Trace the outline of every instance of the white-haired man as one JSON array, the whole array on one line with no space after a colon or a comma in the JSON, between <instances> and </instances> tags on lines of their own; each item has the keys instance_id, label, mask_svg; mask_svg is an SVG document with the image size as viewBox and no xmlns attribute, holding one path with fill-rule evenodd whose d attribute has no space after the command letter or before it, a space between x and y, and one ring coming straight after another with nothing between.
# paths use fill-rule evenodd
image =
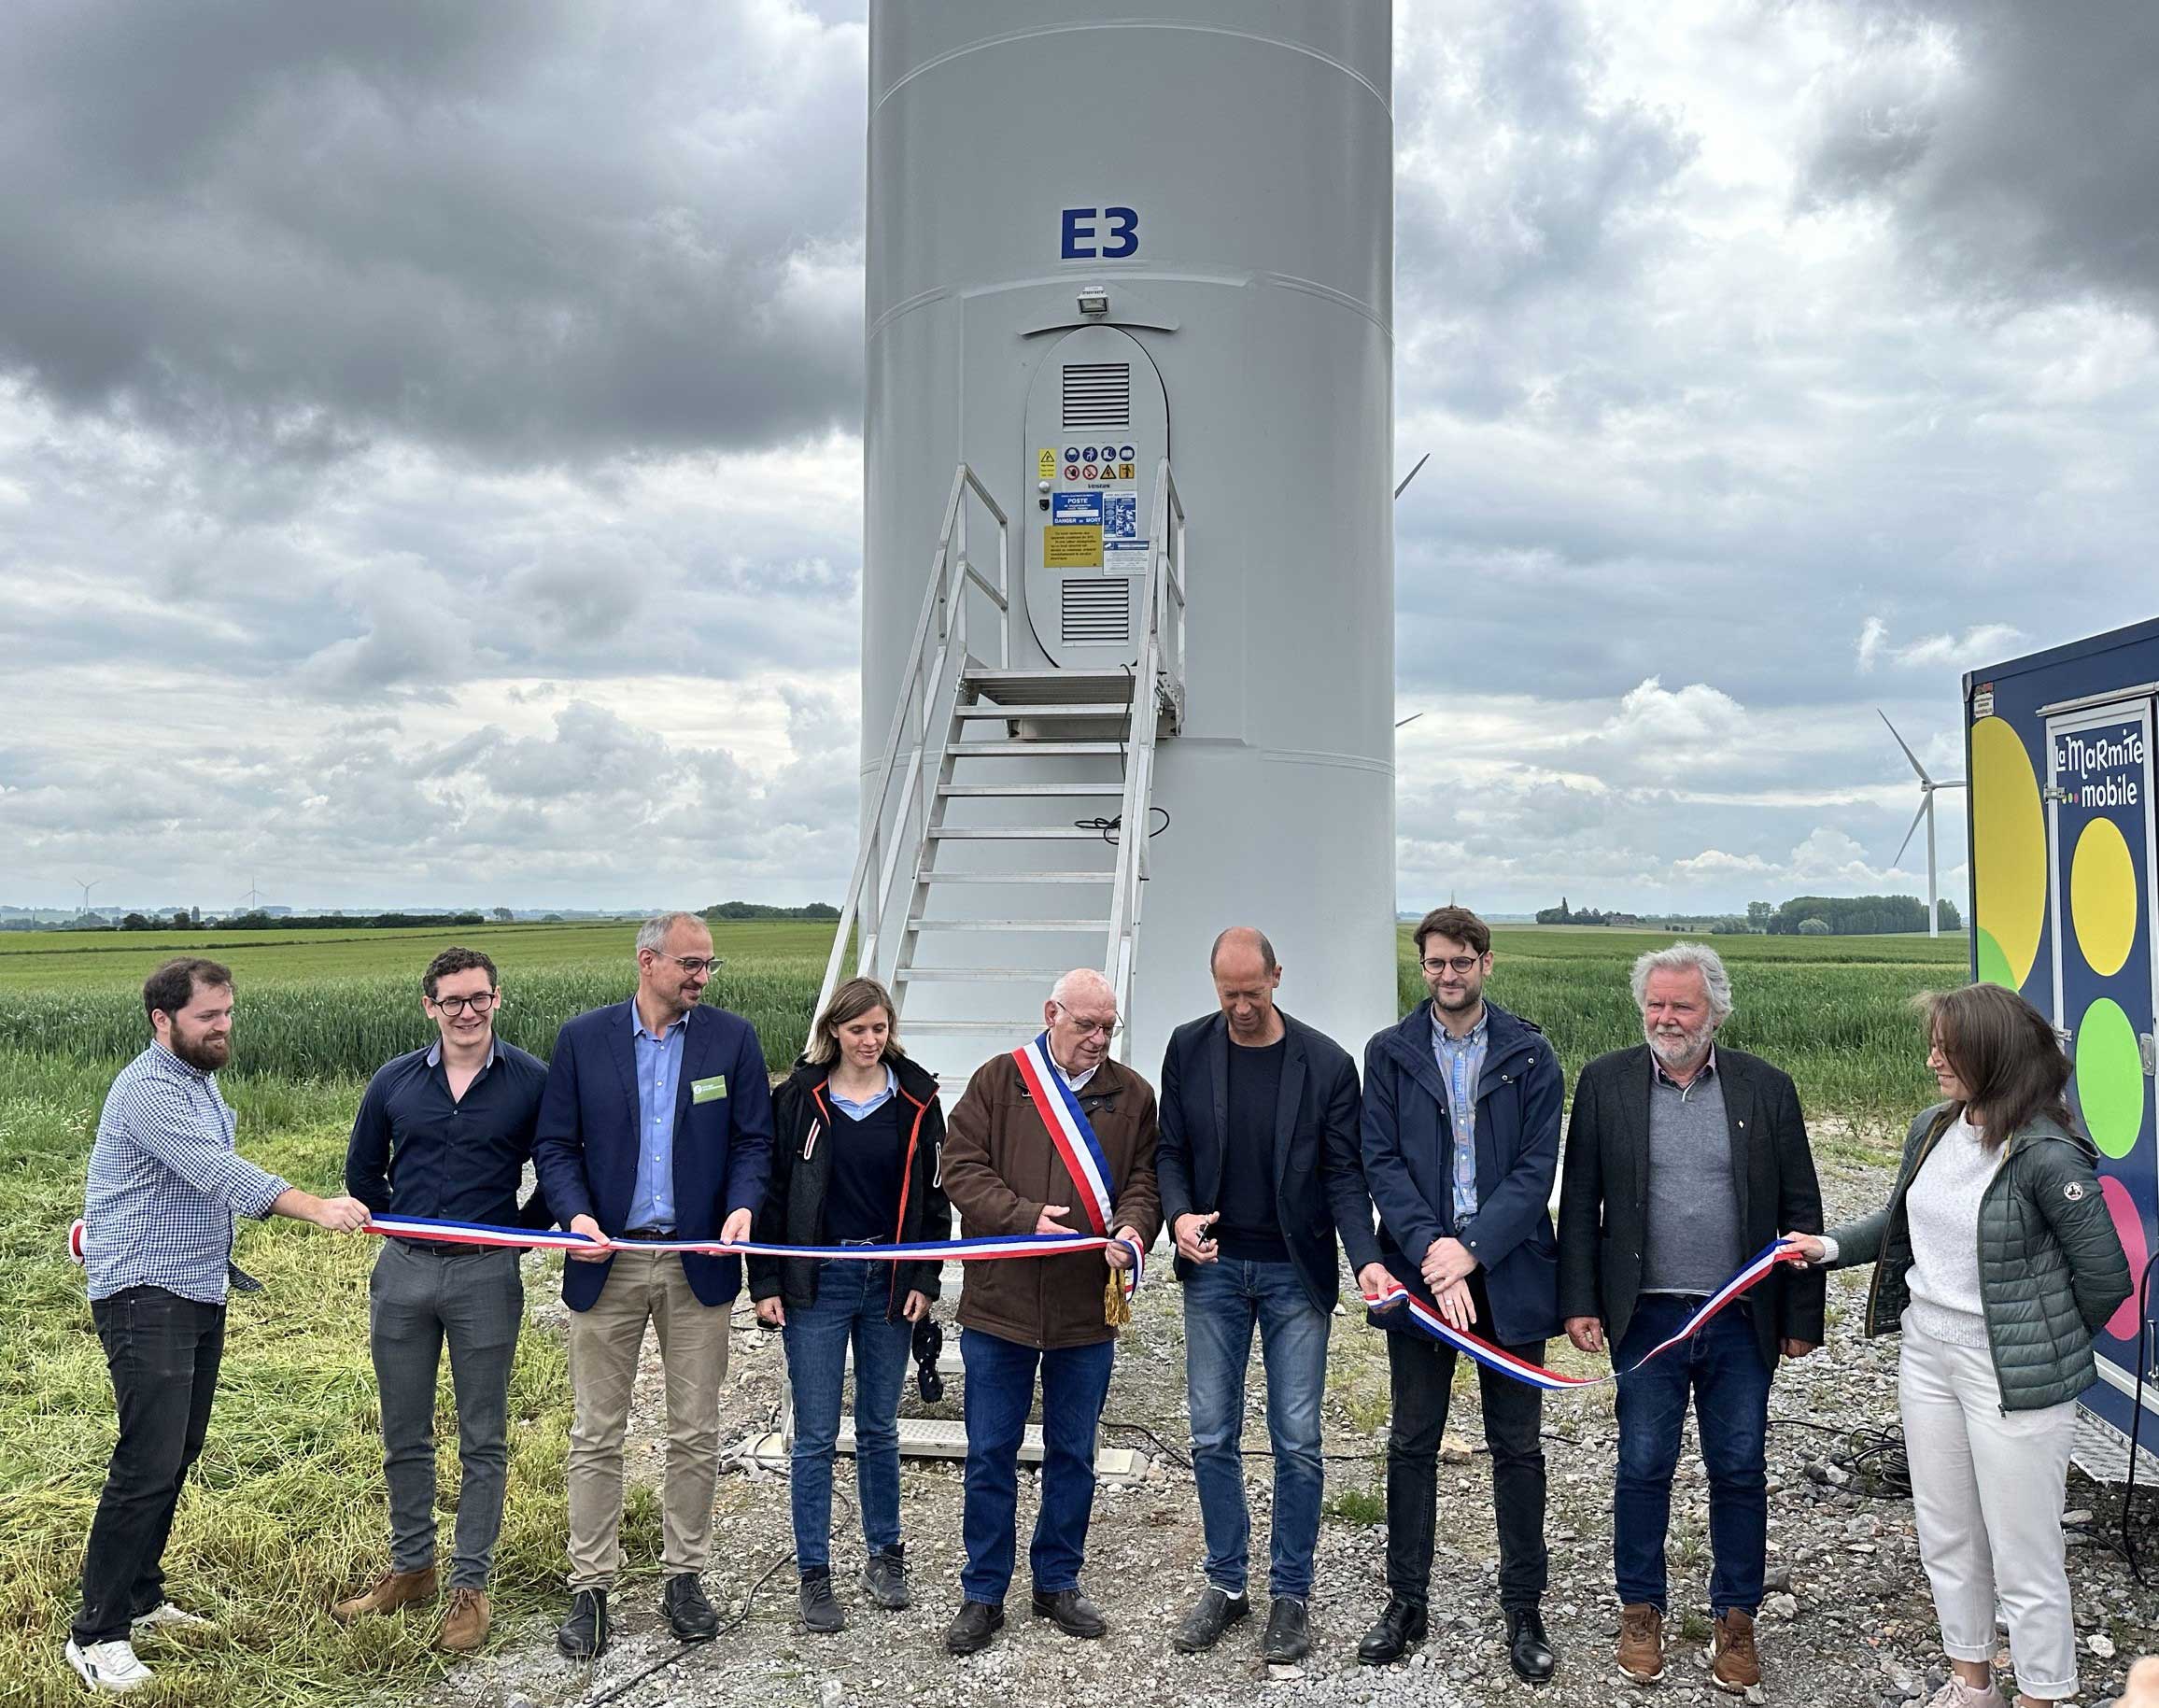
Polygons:
<instances>
[{"instance_id":1,"label":"white-haired man","mask_svg":"<svg viewBox=\"0 0 2159 1708\"><path fill-rule=\"evenodd\" d=\"M982 1649L1001 1628L1015 1554L1017 1459L1039 1375L1044 1438L1040 1505L1030 1550L1033 1612L1076 1638L1102 1637L1108 1622L1079 1586L1093 1495L1096 1433L1113 1361L1116 1330L1105 1306L1109 1270L1130 1268L1134 1253L1116 1244L1105 1252L967 1263L959 1307L968 1450L965 1475L963 1604L946 1634L948 1651L964 1655ZM1101 1232L1145 1251L1159 1229L1156 1098L1148 1081L1109 1055L1120 1023L1114 991L1098 972L1081 968L1060 977L1044 1007L1045 1030L1023 1049L995 1058L977 1070L950 1118L943 1153L943 1187L967 1236Z\"/></svg>"},{"instance_id":2,"label":"white-haired man","mask_svg":"<svg viewBox=\"0 0 2159 1708\"><path fill-rule=\"evenodd\" d=\"M1763 1587L1767 1513L1765 1450L1769 1389L1778 1357L1804 1357L1823 1341L1825 1288L1821 1272L1781 1268L1707 1323L1695 1337L1635 1371L1629 1367L1678 1329L1703 1300L1784 1230L1821 1231L1819 1190L1798 1095L1790 1077L1758 1058L1714 1045L1716 1030L1733 1012L1729 975L1714 950L1684 941L1640 956L1630 974L1645 1042L1592 1060L1578 1078L1561 1169L1559 1297L1567 1334L1581 1351L1608 1351L1618 1372L1619 1440L1614 1529L1615 1571L1622 1613L1617 1666L1641 1684L1661 1677L1670 1491L1690 1391L1710 1489L1712 1683L1734 1694L1753 1689L1761 1679L1752 1627Z\"/></svg>"}]
</instances>

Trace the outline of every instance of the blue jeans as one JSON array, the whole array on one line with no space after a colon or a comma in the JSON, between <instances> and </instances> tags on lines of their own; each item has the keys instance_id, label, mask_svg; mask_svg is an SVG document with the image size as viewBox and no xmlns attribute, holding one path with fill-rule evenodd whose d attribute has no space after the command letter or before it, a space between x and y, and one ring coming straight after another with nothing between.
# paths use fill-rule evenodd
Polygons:
<instances>
[{"instance_id":1,"label":"blue jeans","mask_svg":"<svg viewBox=\"0 0 2159 1708\"><path fill-rule=\"evenodd\" d=\"M960 1336L966 1376L964 1405L968 1451L966 1466L963 1536L967 1560L960 1580L965 1600L992 1604L1003 1602L1013 1573L1017 1497L1017 1457L1033 1401L1037 1367L1041 1381L1044 1445L1039 1509L1029 1553L1034 1592L1047 1596L1079 1586L1094 1485L1095 1436L1113 1363L1114 1341L1044 1351L968 1328Z\"/></svg>"},{"instance_id":2,"label":"blue jeans","mask_svg":"<svg viewBox=\"0 0 2159 1708\"><path fill-rule=\"evenodd\" d=\"M1273 1597L1309 1597L1323 1480L1320 1409L1331 1322L1329 1315L1314 1307L1291 1263L1220 1260L1194 1267L1184 1287L1188 1390L1195 1475L1207 1547L1207 1581L1235 1596L1247 1589L1249 1525L1243 1479L1245 1382L1253 1326L1258 1325L1266 1380L1267 1424L1275 1461L1269 1587Z\"/></svg>"},{"instance_id":3,"label":"blue jeans","mask_svg":"<svg viewBox=\"0 0 2159 1708\"><path fill-rule=\"evenodd\" d=\"M1765 1564L1767 1509L1765 1447L1771 1371L1763 1359L1745 1301L1729 1306L1696 1336L1641 1369L1617 1377L1619 1439L1614 1545L1616 1588L1621 1602L1667 1608L1666 1541L1673 1475L1680 1453L1684 1420L1691 1390L1710 1495L1710 1529L1714 1565L1709 1589L1715 1616L1736 1608L1753 1614L1761 1600ZM1644 1293L1613 1360L1621 1370L1677 1329L1698 1302Z\"/></svg>"},{"instance_id":4,"label":"blue jeans","mask_svg":"<svg viewBox=\"0 0 2159 1708\"><path fill-rule=\"evenodd\" d=\"M898 1406L910 1362L912 1324L887 1320L888 1264L827 1259L817 1269L815 1303L806 1308L787 1307L783 1337L795 1414L790 1478L791 1509L798 1572L829 1571L832 1476L849 1341L854 1351L856 1480L865 1542L872 1555L900 1543Z\"/></svg>"}]
</instances>

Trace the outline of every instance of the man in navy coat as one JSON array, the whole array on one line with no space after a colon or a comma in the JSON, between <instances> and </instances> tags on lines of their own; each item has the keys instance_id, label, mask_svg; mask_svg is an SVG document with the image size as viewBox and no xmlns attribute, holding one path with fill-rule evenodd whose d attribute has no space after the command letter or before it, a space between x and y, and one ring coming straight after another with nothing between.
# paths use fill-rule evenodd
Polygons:
<instances>
[{"instance_id":1,"label":"man in navy coat","mask_svg":"<svg viewBox=\"0 0 2159 1708\"><path fill-rule=\"evenodd\" d=\"M1482 989L1492 967L1489 927L1467 909L1446 907L1427 914L1415 934L1430 999L1367 1044L1362 1108L1362 1162L1380 1220L1383 1260L1395 1277L1447 1321L1533 1363L1543 1363L1545 1341L1559 1332L1557 1249L1548 1208L1559 1162L1563 1080L1556 1052L1535 1025L1485 1001ZM1359 1647L1361 1660L1390 1662L1424 1636L1435 1516L1437 1452L1446 1422L1456 1352L1422 1333L1400 1306L1371 1319L1389 1334L1392 1407L1387 1475L1389 1606ZM1499 1586L1510 1665L1527 1682L1545 1682L1556 1667L1538 1607L1546 1581L1545 1462L1541 1447L1541 1390L1479 1366L1501 1558Z\"/></svg>"},{"instance_id":2,"label":"man in navy coat","mask_svg":"<svg viewBox=\"0 0 2159 1708\"><path fill-rule=\"evenodd\" d=\"M566 1227L594 1238L743 1242L764 1194L774 1137L767 1066L753 1027L738 1014L698 1005L715 965L709 927L694 913L673 913L648 920L637 934L638 989L633 999L582 1014L562 1026L554 1047L534 1139L534 1163L548 1202ZM656 1327L664 1368L669 1442L663 1496L663 1611L679 1639L697 1642L716 1636L718 1620L699 1581L710 1558L719 1451L717 1401L727 1361L731 1305L741 1286L739 1257L616 1250L570 1254L563 1276L574 1408L568 1467L572 1612L557 1631L558 1647L573 1659L592 1659L608 1643L607 1591L620 1565L623 1446L638 1358L648 1319Z\"/></svg>"}]
</instances>

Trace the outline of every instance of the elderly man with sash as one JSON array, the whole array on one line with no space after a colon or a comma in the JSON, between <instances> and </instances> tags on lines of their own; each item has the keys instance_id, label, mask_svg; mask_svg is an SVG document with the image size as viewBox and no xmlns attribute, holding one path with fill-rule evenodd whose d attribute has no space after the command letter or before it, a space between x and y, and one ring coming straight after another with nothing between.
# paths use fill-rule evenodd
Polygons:
<instances>
[{"instance_id":1,"label":"elderly man with sash","mask_svg":"<svg viewBox=\"0 0 2159 1708\"><path fill-rule=\"evenodd\" d=\"M1043 1422L1042 1497L1030 1549L1033 1612L1072 1637L1100 1638L1108 1624L1079 1585L1094 1491L1096 1436L1127 1291L1159 1226L1156 1096L1143 1077L1108 1057L1120 1023L1114 992L1100 973L1080 968L1059 979L1044 1007L1045 1030L1025 1047L990 1061L975 1072L948 1122L942 1185L968 1236L1075 1233L1110 1237L1108 1249L1037 1259L968 1262L959 1306L968 1450L965 1475L963 1605L947 1631L947 1650L961 1656L983 1649L1004 1624L1004 1602L1014 1566L1018 1458L1039 1373Z\"/></svg>"}]
</instances>

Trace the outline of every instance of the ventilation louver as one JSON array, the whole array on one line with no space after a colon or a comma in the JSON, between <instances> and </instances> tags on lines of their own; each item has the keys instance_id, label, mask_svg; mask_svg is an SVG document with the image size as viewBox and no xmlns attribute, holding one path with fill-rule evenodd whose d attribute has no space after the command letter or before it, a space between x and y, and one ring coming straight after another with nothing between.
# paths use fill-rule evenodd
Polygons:
<instances>
[{"instance_id":1,"label":"ventilation louver","mask_svg":"<svg viewBox=\"0 0 2159 1708\"><path fill-rule=\"evenodd\" d=\"M1061 632L1064 644L1126 644L1130 634L1130 580L1121 577L1095 580L1067 578L1062 583Z\"/></svg>"},{"instance_id":2,"label":"ventilation louver","mask_svg":"<svg viewBox=\"0 0 2159 1708\"><path fill-rule=\"evenodd\" d=\"M1130 427L1131 372L1129 362L1066 364L1062 370L1062 426L1066 431L1095 429L1125 429Z\"/></svg>"}]
</instances>

